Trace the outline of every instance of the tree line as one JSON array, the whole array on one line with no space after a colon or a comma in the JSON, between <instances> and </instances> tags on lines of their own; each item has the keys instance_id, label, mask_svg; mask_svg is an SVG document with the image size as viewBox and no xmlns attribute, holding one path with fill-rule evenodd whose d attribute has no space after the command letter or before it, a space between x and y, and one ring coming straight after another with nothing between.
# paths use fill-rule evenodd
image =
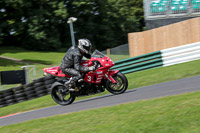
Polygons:
<instances>
[{"instance_id":1,"label":"tree line","mask_svg":"<svg viewBox=\"0 0 200 133\"><path fill-rule=\"evenodd\" d=\"M107 48L111 48L121 44L127 43L127 34L131 32L135 32L142 31L144 27L143 0L83 0L85 1L77 0L0 0L0 46L13 46L22 47L27 49L42 50L53 50L57 49L64 48L71 46L71 39L69 25L67 21L69 17L75 17L79 20L73 23L75 32L75 38L87 38L92 41L93 46L100 50L103 50Z\"/></svg>"}]
</instances>

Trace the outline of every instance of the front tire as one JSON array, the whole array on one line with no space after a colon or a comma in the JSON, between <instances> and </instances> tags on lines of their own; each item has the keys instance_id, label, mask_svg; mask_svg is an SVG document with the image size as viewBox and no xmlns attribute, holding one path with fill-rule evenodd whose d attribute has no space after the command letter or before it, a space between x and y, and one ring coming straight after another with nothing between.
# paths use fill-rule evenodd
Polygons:
<instances>
[{"instance_id":1,"label":"front tire","mask_svg":"<svg viewBox=\"0 0 200 133\"><path fill-rule=\"evenodd\" d=\"M111 93L116 95L119 94L124 93L127 89L128 85L128 81L125 75L120 72L119 72L113 75L114 80L115 78L116 83L113 83L109 81L107 81L106 85L106 89Z\"/></svg>"},{"instance_id":2,"label":"front tire","mask_svg":"<svg viewBox=\"0 0 200 133\"><path fill-rule=\"evenodd\" d=\"M57 103L64 106L67 105L71 104L75 100L76 96L72 95L73 94L68 91L66 87L62 85L57 85L59 86L54 86L56 87L52 88L51 93L52 99Z\"/></svg>"}]
</instances>

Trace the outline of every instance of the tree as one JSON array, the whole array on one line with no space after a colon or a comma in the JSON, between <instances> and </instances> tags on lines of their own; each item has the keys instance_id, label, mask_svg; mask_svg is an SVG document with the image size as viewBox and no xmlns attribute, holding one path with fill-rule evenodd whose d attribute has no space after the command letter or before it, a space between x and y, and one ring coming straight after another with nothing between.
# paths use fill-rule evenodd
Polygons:
<instances>
[{"instance_id":1,"label":"tree","mask_svg":"<svg viewBox=\"0 0 200 133\"><path fill-rule=\"evenodd\" d=\"M76 37L79 38L86 37L84 38L89 38L95 44L98 49L102 50L107 48L110 47L110 48L121 44L127 43L127 35L129 32L133 32L140 31L142 30L144 26L143 7L143 2L144 1L140 0L133 1L129 0L86 0L83 2L78 1L80 0L74 0L72 1L68 1L67 3L67 7L69 15L69 16L73 16L78 18L78 20L74 25L77 32Z\"/></svg>"},{"instance_id":2,"label":"tree","mask_svg":"<svg viewBox=\"0 0 200 133\"><path fill-rule=\"evenodd\" d=\"M62 43L66 41L61 38L62 34L66 34L66 32L63 32L63 28L65 28L67 15L67 11L64 5L64 2L60 0L39 0L41 1L33 0L28 1L24 0L7 0L5 1L1 1L0 6L1 4L0 10L1 16L0 21L1 19L0 30L1 36L1 40L5 45L9 45L22 46L28 49L34 49L45 50L57 48L61 47Z\"/></svg>"},{"instance_id":3,"label":"tree","mask_svg":"<svg viewBox=\"0 0 200 133\"><path fill-rule=\"evenodd\" d=\"M95 48L96 46L99 50L103 50L107 48L111 48L122 44L127 43L127 34L130 32L135 32L140 31L144 28L143 5L143 0L86 0L82 1L78 0L11 0L4 0L0 2L0 45L7 45L22 46L28 49L47 50L53 49L57 49L63 47L67 47L71 46L71 40L69 26L67 23L67 18L71 17L75 17L79 19L74 23L74 28L76 32L75 37L76 39L81 38L87 38L91 40Z\"/></svg>"}]
</instances>

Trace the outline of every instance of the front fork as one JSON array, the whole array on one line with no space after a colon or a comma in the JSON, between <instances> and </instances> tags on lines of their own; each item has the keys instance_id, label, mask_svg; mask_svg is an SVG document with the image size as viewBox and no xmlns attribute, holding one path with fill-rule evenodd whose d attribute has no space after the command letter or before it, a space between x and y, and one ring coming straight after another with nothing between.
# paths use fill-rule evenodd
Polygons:
<instances>
[{"instance_id":1,"label":"front fork","mask_svg":"<svg viewBox=\"0 0 200 133\"><path fill-rule=\"evenodd\" d=\"M111 82L114 83L116 83L115 78L114 80L113 75L119 72L119 70L110 70L105 74L105 78Z\"/></svg>"}]
</instances>

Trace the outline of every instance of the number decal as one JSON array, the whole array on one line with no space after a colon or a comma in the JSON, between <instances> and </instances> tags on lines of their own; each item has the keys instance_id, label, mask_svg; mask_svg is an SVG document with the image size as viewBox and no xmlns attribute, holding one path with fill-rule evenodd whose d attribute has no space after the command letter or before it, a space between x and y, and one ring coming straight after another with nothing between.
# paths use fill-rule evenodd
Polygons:
<instances>
[{"instance_id":1,"label":"number decal","mask_svg":"<svg viewBox=\"0 0 200 133\"><path fill-rule=\"evenodd\" d=\"M88 79L86 80L91 81L91 76L88 76Z\"/></svg>"}]
</instances>

